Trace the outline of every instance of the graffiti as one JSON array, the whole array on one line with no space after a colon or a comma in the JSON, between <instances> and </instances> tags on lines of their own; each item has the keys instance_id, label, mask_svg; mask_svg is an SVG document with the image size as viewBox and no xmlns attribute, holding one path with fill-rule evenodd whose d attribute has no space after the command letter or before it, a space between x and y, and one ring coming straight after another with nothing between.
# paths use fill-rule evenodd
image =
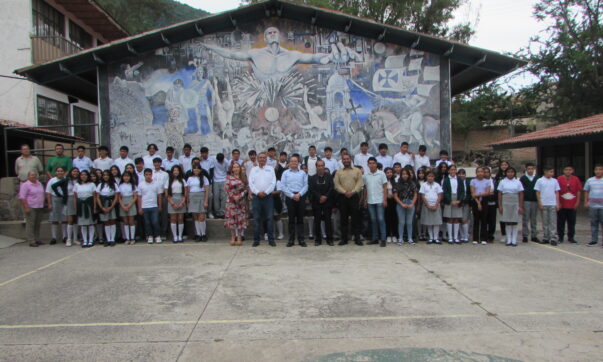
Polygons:
<instances>
[{"instance_id":1,"label":"graffiti","mask_svg":"<svg viewBox=\"0 0 603 362\"><path fill-rule=\"evenodd\" d=\"M202 144L215 152L226 152L237 147L243 152L253 149L260 150L270 146L290 152L303 152L311 143L320 148L330 146L335 150L346 146L355 153L361 141L367 141L374 152L379 143L388 143L394 150L403 141L408 141L413 149L420 144L428 144L430 156L435 156L440 146L440 70L438 56L348 34L281 19L272 19L256 24L242 25L235 31L210 34L134 57L121 64L112 64L109 68L109 105L111 117L111 143L114 153L122 144L129 144L133 155L144 154L147 143L157 143L161 149L169 145L179 151L184 143L191 143L197 150Z\"/></svg>"}]
</instances>

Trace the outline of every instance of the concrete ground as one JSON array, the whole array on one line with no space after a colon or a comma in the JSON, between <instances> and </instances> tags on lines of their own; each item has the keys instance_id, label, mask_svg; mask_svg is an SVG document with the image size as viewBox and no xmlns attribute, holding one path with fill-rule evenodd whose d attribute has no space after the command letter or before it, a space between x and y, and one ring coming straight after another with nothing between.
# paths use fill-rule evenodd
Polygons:
<instances>
[{"instance_id":1,"label":"concrete ground","mask_svg":"<svg viewBox=\"0 0 603 362\"><path fill-rule=\"evenodd\" d=\"M586 247L588 222L581 217L577 245L544 246L530 243L511 248L497 242L493 245L467 245L365 246L285 248L282 241L275 249L263 243L259 248L229 246L226 239L197 243L81 248L57 246L30 248L23 243L0 249L0 360L5 361L325 361L599 361L603 359L603 247Z\"/></svg>"}]
</instances>

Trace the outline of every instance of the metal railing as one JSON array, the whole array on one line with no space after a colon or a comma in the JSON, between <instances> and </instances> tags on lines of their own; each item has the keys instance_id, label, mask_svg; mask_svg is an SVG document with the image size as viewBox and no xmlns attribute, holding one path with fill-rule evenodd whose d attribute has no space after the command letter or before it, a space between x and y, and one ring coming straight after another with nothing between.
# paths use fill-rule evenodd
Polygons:
<instances>
[{"instance_id":1,"label":"metal railing","mask_svg":"<svg viewBox=\"0 0 603 362\"><path fill-rule=\"evenodd\" d=\"M76 53L83 49L75 43L61 36L31 36L32 46L32 64L39 64L68 55Z\"/></svg>"}]
</instances>

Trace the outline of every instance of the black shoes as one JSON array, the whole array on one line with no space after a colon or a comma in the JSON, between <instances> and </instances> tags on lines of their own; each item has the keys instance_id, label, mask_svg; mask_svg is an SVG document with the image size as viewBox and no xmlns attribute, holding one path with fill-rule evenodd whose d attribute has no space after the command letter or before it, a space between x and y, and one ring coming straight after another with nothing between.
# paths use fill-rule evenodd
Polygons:
<instances>
[{"instance_id":1,"label":"black shoes","mask_svg":"<svg viewBox=\"0 0 603 362\"><path fill-rule=\"evenodd\" d=\"M355 244L359 246L363 246L364 244L362 241L358 240L357 241L356 239Z\"/></svg>"},{"instance_id":2,"label":"black shoes","mask_svg":"<svg viewBox=\"0 0 603 362\"><path fill-rule=\"evenodd\" d=\"M386 242L385 240L381 240L380 243L380 247L386 247Z\"/></svg>"},{"instance_id":3,"label":"black shoes","mask_svg":"<svg viewBox=\"0 0 603 362\"><path fill-rule=\"evenodd\" d=\"M286 247L293 247L294 245L294 241L289 241L286 245Z\"/></svg>"},{"instance_id":4,"label":"black shoes","mask_svg":"<svg viewBox=\"0 0 603 362\"><path fill-rule=\"evenodd\" d=\"M587 246L596 246L598 244L597 241L592 241L588 243Z\"/></svg>"},{"instance_id":5,"label":"black shoes","mask_svg":"<svg viewBox=\"0 0 603 362\"><path fill-rule=\"evenodd\" d=\"M544 240L540 241L540 244L549 244L549 241L547 240L542 239Z\"/></svg>"},{"instance_id":6,"label":"black shoes","mask_svg":"<svg viewBox=\"0 0 603 362\"><path fill-rule=\"evenodd\" d=\"M303 247L307 247L307 245L305 241L300 241L298 242L299 246Z\"/></svg>"},{"instance_id":7,"label":"black shoes","mask_svg":"<svg viewBox=\"0 0 603 362\"><path fill-rule=\"evenodd\" d=\"M373 241L367 242L367 245L374 245L379 244L379 241L375 240L371 240Z\"/></svg>"},{"instance_id":8,"label":"black shoes","mask_svg":"<svg viewBox=\"0 0 603 362\"><path fill-rule=\"evenodd\" d=\"M320 241L315 241L314 245L317 246L319 246L323 243Z\"/></svg>"},{"instance_id":9,"label":"black shoes","mask_svg":"<svg viewBox=\"0 0 603 362\"><path fill-rule=\"evenodd\" d=\"M205 234L201 236L200 239L201 242L207 242L208 240L207 235Z\"/></svg>"},{"instance_id":10,"label":"black shoes","mask_svg":"<svg viewBox=\"0 0 603 362\"><path fill-rule=\"evenodd\" d=\"M334 246L334 245L333 241L326 241L326 244L330 246Z\"/></svg>"},{"instance_id":11,"label":"black shoes","mask_svg":"<svg viewBox=\"0 0 603 362\"><path fill-rule=\"evenodd\" d=\"M337 244L340 246L347 245L348 243L348 241L344 240L341 241Z\"/></svg>"},{"instance_id":12,"label":"black shoes","mask_svg":"<svg viewBox=\"0 0 603 362\"><path fill-rule=\"evenodd\" d=\"M269 245L272 247L276 247L276 245L275 241L269 241Z\"/></svg>"},{"instance_id":13,"label":"black shoes","mask_svg":"<svg viewBox=\"0 0 603 362\"><path fill-rule=\"evenodd\" d=\"M540 240L536 237L532 237L531 240L533 242L540 243Z\"/></svg>"},{"instance_id":14,"label":"black shoes","mask_svg":"<svg viewBox=\"0 0 603 362\"><path fill-rule=\"evenodd\" d=\"M559 244L555 241L551 241L550 244L552 246L556 246Z\"/></svg>"},{"instance_id":15,"label":"black shoes","mask_svg":"<svg viewBox=\"0 0 603 362\"><path fill-rule=\"evenodd\" d=\"M54 238L50 240L49 244L51 245L55 245L57 243L56 238L55 240Z\"/></svg>"},{"instance_id":16,"label":"black shoes","mask_svg":"<svg viewBox=\"0 0 603 362\"><path fill-rule=\"evenodd\" d=\"M571 238L572 239L568 239L568 242L573 244L577 244L577 241L575 239Z\"/></svg>"},{"instance_id":17,"label":"black shoes","mask_svg":"<svg viewBox=\"0 0 603 362\"><path fill-rule=\"evenodd\" d=\"M528 242L528 238L527 237L523 237L522 241L523 243L527 243Z\"/></svg>"},{"instance_id":18,"label":"black shoes","mask_svg":"<svg viewBox=\"0 0 603 362\"><path fill-rule=\"evenodd\" d=\"M252 247L256 247L260 245L260 242L258 241L254 241L252 245Z\"/></svg>"}]
</instances>

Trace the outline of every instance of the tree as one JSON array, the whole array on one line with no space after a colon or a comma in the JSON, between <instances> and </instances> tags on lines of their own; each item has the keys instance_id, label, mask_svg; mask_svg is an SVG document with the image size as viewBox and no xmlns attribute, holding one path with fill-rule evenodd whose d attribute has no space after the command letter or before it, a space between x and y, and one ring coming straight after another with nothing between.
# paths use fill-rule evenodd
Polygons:
<instances>
[{"instance_id":1,"label":"tree","mask_svg":"<svg viewBox=\"0 0 603 362\"><path fill-rule=\"evenodd\" d=\"M474 31L469 23L462 23L451 28L448 24L453 18L453 12L467 0L293 0L296 2L340 11L352 15L371 19L381 23L397 26L409 30L447 38L458 41L468 42ZM245 3L254 3L262 0L244 0Z\"/></svg>"},{"instance_id":2,"label":"tree","mask_svg":"<svg viewBox=\"0 0 603 362\"><path fill-rule=\"evenodd\" d=\"M544 33L533 37L530 46L517 53L529 62L526 70L538 77L539 81L533 88L543 104L550 105L541 112L540 116L547 120L561 123L603 112L603 2L599 0L541 0L534 6L534 16L540 21L550 23Z\"/></svg>"},{"instance_id":3,"label":"tree","mask_svg":"<svg viewBox=\"0 0 603 362\"><path fill-rule=\"evenodd\" d=\"M507 85L505 90L501 85L501 81L496 81L481 86L473 90L461 94L455 97L452 104L452 129L454 133L462 135L465 141L464 148L466 154L468 151L468 135L471 130L476 130L481 129L486 126L497 124L507 126L513 130L522 118L533 117L536 113L538 102L535 96L533 87L527 87L516 92Z\"/></svg>"}]
</instances>

